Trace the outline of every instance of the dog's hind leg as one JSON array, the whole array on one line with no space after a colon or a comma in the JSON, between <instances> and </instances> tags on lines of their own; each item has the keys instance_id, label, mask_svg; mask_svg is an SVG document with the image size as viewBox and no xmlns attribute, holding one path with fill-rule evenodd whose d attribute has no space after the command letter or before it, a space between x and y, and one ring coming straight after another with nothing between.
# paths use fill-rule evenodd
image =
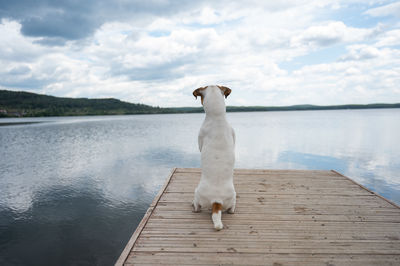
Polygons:
<instances>
[{"instance_id":1,"label":"dog's hind leg","mask_svg":"<svg viewBox=\"0 0 400 266\"><path fill-rule=\"evenodd\" d=\"M230 206L227 210L227 213L232 214L235 212L236 202L236 196L232 199L232 203L231 208Z\"/></svg>"},{"instance_id":2,"label":"dog's hind leg","mask_svg":"<svg viewBox=\"0 0 400 266\"><path fill-rule=\"evenodd\" d=\"M196 198L195 198L192 203L193 211L193 212L197 213L201 211L201 207L199 203L198 202L197 200L196 202Z\"/></svg>"}]
</instances>

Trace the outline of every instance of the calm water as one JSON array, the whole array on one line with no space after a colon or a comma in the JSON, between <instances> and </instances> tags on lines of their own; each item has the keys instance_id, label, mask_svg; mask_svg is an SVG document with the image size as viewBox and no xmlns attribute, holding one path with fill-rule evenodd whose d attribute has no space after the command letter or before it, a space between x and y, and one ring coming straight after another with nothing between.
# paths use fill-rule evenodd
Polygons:
<instances>
[{"instance_id":1,"label":"calm water","mask_svg":"<svg viewBox=\"0 0 400 266\"><path fill-rule=\"evenodd\" d=\"M114 263L154 197L173 167L200 167L200 157L197 146L197 134L205 114L182 114L178 115L149 115L127 116L10 119L1 119L0 123L18 121L43 121L43 123L6 126L0 126L0 265L110 265ZM358 110L283 112L231 113L227 115L237 134L236 168L311 169L335 169L395 202L400 203L400 109Z\"/></svg>"}]
</instances>

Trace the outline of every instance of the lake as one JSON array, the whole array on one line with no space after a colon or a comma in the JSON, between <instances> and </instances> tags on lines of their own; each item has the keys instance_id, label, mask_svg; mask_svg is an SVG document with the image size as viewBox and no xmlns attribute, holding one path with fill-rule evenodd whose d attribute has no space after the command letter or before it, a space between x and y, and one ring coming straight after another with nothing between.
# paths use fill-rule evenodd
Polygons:
<instances>
[{"instance_id":1,"label":"lake","mask_svg":"<svg viewBox=\"0 0 400 266\"><path fill-rule=\"evenodd\" d=\"M197 144L197 135L205 114L144 115L0 119L0 123L20 122L20 125L0 125L0 265L113 265L156 194L173 167L200 167L200 157ZM228 113L228 119L236 131L236 168L296 169L334 169L393 201L400 204L400 109L371 109L364 110L307 111L275 112Z\"/></svg>"}]
</instances>

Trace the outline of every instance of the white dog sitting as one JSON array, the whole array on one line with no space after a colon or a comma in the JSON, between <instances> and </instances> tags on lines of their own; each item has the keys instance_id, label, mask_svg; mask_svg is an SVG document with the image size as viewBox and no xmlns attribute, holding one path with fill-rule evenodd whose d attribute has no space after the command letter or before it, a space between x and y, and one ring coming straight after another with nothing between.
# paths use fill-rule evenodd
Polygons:
<instances>
[{"instance_id":1,"label":"white dog sitting","mask_svg":"<svg viewBox=\"0 0 400 266\"><path fill-rule=\"evenodd\" d=\"M234 213L236 202L236 194L233 183L233 172L235 157L234 151L235 141L235 134L233 129L228 123L226 119L226 109L224 99L232 92L229 88L222 86L207 86L196 89L193 93L194 97L200 96L206 115L198 136L198 142L201 155L201 164L202 168L200 181L195 191L193 203L194 212L199 212L201 208L212 208L212 219L216 230L221 230L223 226L221 219L222 211L227 210L228 213Z\"/></svg>"}]
</instances>

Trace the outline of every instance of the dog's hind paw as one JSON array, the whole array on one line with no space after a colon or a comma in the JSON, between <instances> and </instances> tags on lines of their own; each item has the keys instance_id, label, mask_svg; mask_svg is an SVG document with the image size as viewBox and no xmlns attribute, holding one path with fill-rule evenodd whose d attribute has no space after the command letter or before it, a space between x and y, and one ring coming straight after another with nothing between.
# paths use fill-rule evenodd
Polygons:
<instances>
[{"instance_id":1,"label":"dog's hind paw","mask_svg":"<svg viewBox=\"0 0 400 266\"><path fill-rule=\"evenodd\" d=\"M223 225L222 223L218 223L214 225L214 228L218 231L222 230L224 226Z\"/></svg>"},{"instance_id":2,"label":"dog's hind paw","mask_svg":"<svg viewBox=\"0 0 400 266\"><path fill-rule=\"evenodd\" d=\"M192 205L192 212L197 213L201 212L201 210L200 206L196 208L195 204L193 202Z\"/></svg>"},{"instance_id":3,"label":"dog's hind paw","mask_svg":"<svg viewBox=\"0 0 400 266\"><path fill-rule=\"evenodd\" d=\"M235 212L235 210L231 208L230 207L227 211L228 214L234 214Z\"/></svg>"}]
</instances>

